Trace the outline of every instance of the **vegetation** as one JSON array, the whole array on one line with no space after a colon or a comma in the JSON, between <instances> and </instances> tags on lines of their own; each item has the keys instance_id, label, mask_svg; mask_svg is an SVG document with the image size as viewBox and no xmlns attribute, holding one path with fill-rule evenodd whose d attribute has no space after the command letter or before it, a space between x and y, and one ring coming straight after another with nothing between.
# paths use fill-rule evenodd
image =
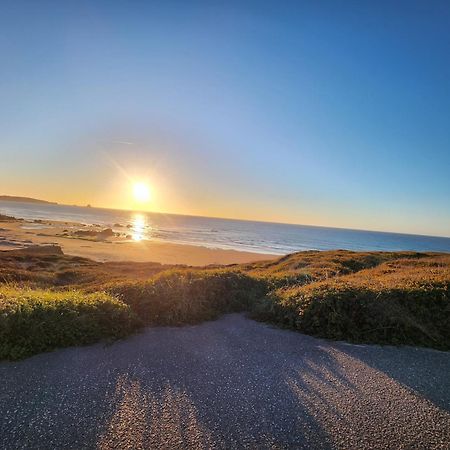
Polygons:
<instances>
[{"instance_id":1,"label":"vegetation","mask_svg":"<svg viewBox=\"0 0 450 450\"><path fill-rule=\"evenodd\" d=\"M138 322L129 307L108 294L104 293L85 294L79 291L54 292L47 290L35 290L10 286L0 286L0 358L15 359L65 346L88 344L103 338L115 338L124 336L137 327Z\"/></svg>"},{"instance_id":2,"label":"vegetation","mask_svg":"<svg viewBox=\"0 0 450 450\"><path fill-rule=\"evenodd\" d=\"M253 310L253 316L261 320L266 320L313 335L333 339L362 343L403 344L425 346L446 350L450 349L450 256L415 259L400 259L382 264L372 269L365 269L349 275L340 276L304 285L299 285L276 290L255 304Z\"/></svg>"},{"instance_id":3,"label":"vegetation","mask_svg":"<svg viewBox=\"0 0 450 450\"><path fill-rule=\"evenodd\" d=\"M88 259L57 254L29 254L25 251L0 252L0 358L14 359L59 347L94 342L100 339L124 336L144 325L178 325L212 319L226 312L248 311L256 319L270 322L320 337L366 343L418 345L450 350L450 254L395 252L308 251L285 256L271 261L223 267L192 268L181 266L166 266L155 263L100 263Z\"/></svg>"},{"instance_id":4,"label":"vegetation","mask_svg":"<svg viewBox=\"0 0 450 450\"><path fill-rule=\"evenodd\" d=\"M305 251L287 255L275 260L244 265L240 266L241 270L253 276L261 277L269 281L273 288L300 285L333 278L339 276L355 273L364 269L374 268L385 262L401 259L410 259L419 260L425 257L433 257L424 253L408 252L355 252L342 250L334 251Z\"/></svg>"},{"instance_id":5,"label":"vegetation","mask_svg":"<svg viewBox=\"0 0 450 450\"><path fill-rule=\"evenodd\" d=\"M240 272L225 270L171 270L158 275L152 280L141 282L131 282L110 288L123 302L129 304L145 324L158 325L179 325L213 319L224 313L248 311L257 300L265 295L267 291L266 284L262 281Z\"/></svg>"},{"instance_id":6,"label":"vegetation","mask_svg":"<svg viewBox=\"0 0 450 450\"><path fill-rule=\"evenodd\" d=\"M36 254L35 250L31 251L23 250L8 251L0 252L0 283L13 283L34 288L79 289L90 292L95 292L103 290L105 285L128 280L138 281L148 279L160 272L182 266L173 266L150 262L146 263L132 262L108 262L102 263L81 257L64 255L54 249L49 254Z\"/></svg>"}]
</instances>

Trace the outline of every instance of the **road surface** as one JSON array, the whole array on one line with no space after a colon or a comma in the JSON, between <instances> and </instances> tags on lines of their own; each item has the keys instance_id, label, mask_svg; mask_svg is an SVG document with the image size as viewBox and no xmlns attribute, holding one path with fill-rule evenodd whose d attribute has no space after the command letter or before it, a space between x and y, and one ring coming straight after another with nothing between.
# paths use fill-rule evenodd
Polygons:
<instances>
[{"instance_id":1,"label":"road surface","mask_svg":"<svg viewBox=\"0 0 450 450\"><path fill-rule=\"evenodd\" d=\"M64 349L12 363L0 362L0 449L120 449L227 448L400 449L450 449L450 353L424 349L350 345L322 340L252 321L242 315L232 314L215 321L194 326L150 328L139 334L107 346L101 344L85 347Z\"/></svg>"}]
</instances>

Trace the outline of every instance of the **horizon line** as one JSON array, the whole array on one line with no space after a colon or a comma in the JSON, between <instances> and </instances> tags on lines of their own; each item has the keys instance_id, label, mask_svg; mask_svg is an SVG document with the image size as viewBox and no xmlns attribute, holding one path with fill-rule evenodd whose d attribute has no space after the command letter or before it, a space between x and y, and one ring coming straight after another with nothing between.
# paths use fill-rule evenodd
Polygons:
<instances>
[{"instance_id":1,"label":"horizon line","mask_svg":"<svg viewBox=\"0 0 450 450\"><path fill-rule=\"evenodd\" d=\"M142 210L135 210L123 208L114 208L102 206L92 206L89 202L85 205L69 204L61 203L54 201L43 200L30 197L10 195L0 195L0 202L2 197L20 197L38 201L37 203L42 202L45 204L61 206L68 206L84 208L109 210L116 211L123 211L133 213L145 213L191 217L195 217L209 219L216 219L234 221L240 221L258 223L280 225L321 228L330 229L363 232L382 233L435 238L450 239L450 235L444 236L440 235L426 234L410 233L394 231L361 229L362 228L350 228L333 226L304 224L291 222L281 222L265 220L261 220L237 218L189 214L184 214L169 212ZM27 203L36 204L35 202L15 201L17 203Z\"/></svg>"}]
</instances>

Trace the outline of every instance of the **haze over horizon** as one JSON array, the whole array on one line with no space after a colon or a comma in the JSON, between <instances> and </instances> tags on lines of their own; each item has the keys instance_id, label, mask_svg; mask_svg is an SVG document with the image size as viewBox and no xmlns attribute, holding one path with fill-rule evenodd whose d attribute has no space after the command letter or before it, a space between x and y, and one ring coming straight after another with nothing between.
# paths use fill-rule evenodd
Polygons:
<instances>
[{"instance_id":1,"label":"haze over horizon","mask_svg":"<svg viewBox=\"0 0 450 450\"><path fill-rule=\"evenodd\" d=\"M53 201L48 201L44 199L37 199L27 196L19 197L25 199L35 200L39 203L54 205L63 207L65 206L81 208L104 209L104 210L119 211L141 214L143 213L167 215L168 216L185 216L203 218L217 219L234 221L235 220L242 220L248 222L286 225L301 226L336 229L373 232L390 233L408 235L408 234L412 235L450 239L450 235L443 235L423 234L423 235L411 233L404 233L387 230L375 230L341 227L305 224L294 222L281 222L264 220L246 219L240 219L232 217L214 216L207 216L175 213L170 211L166 212L157 212L157 211L121 208L111 208L97 205L93 205L89 203L85 205L79 204L66 204ZM15 197L17 196L5 195L0 195L0 202L4 201L4 197Z\"/></svg>"},{"instance_id":2,"label":"haze over horizon","mask_svg":"<svg viewBox=\"0 0 450 450\"><path fill-rule=\"evenodd\" d=\"M450 129L447 124L450 113L450 6L447 2L349 2L338 7L333 1L305 2L301 5L245 2L231 2L225 5L203 2L160 4L109 1L68 3L5 1L0 19L0 50L5 63L0 75L0 174L2 194L33 197L60 203L194 215L443 236L450 236ZM130 195L134 183L142 181L151 186L151 199L143 205Z\"/></svg>"}]
</instances>

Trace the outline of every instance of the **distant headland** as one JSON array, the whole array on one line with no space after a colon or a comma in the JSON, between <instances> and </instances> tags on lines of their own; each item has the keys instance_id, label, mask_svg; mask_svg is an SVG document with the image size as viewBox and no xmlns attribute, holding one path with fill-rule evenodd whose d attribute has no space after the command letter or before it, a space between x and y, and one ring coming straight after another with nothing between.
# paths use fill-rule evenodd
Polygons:
<instances>
[{"instance_id":1,"label":"distant headland","mask_svg":"<svg viewBox=\"0 0 450 450\"><path fill-rule=\"evenodd\" d=\"M37 203L48 204L52 204L56 205L57 203L55 202L51 202L43 200L27 197L16 196L0 195L0 201L22 202L29 203Z\"/></svg>"}]
</instances>

